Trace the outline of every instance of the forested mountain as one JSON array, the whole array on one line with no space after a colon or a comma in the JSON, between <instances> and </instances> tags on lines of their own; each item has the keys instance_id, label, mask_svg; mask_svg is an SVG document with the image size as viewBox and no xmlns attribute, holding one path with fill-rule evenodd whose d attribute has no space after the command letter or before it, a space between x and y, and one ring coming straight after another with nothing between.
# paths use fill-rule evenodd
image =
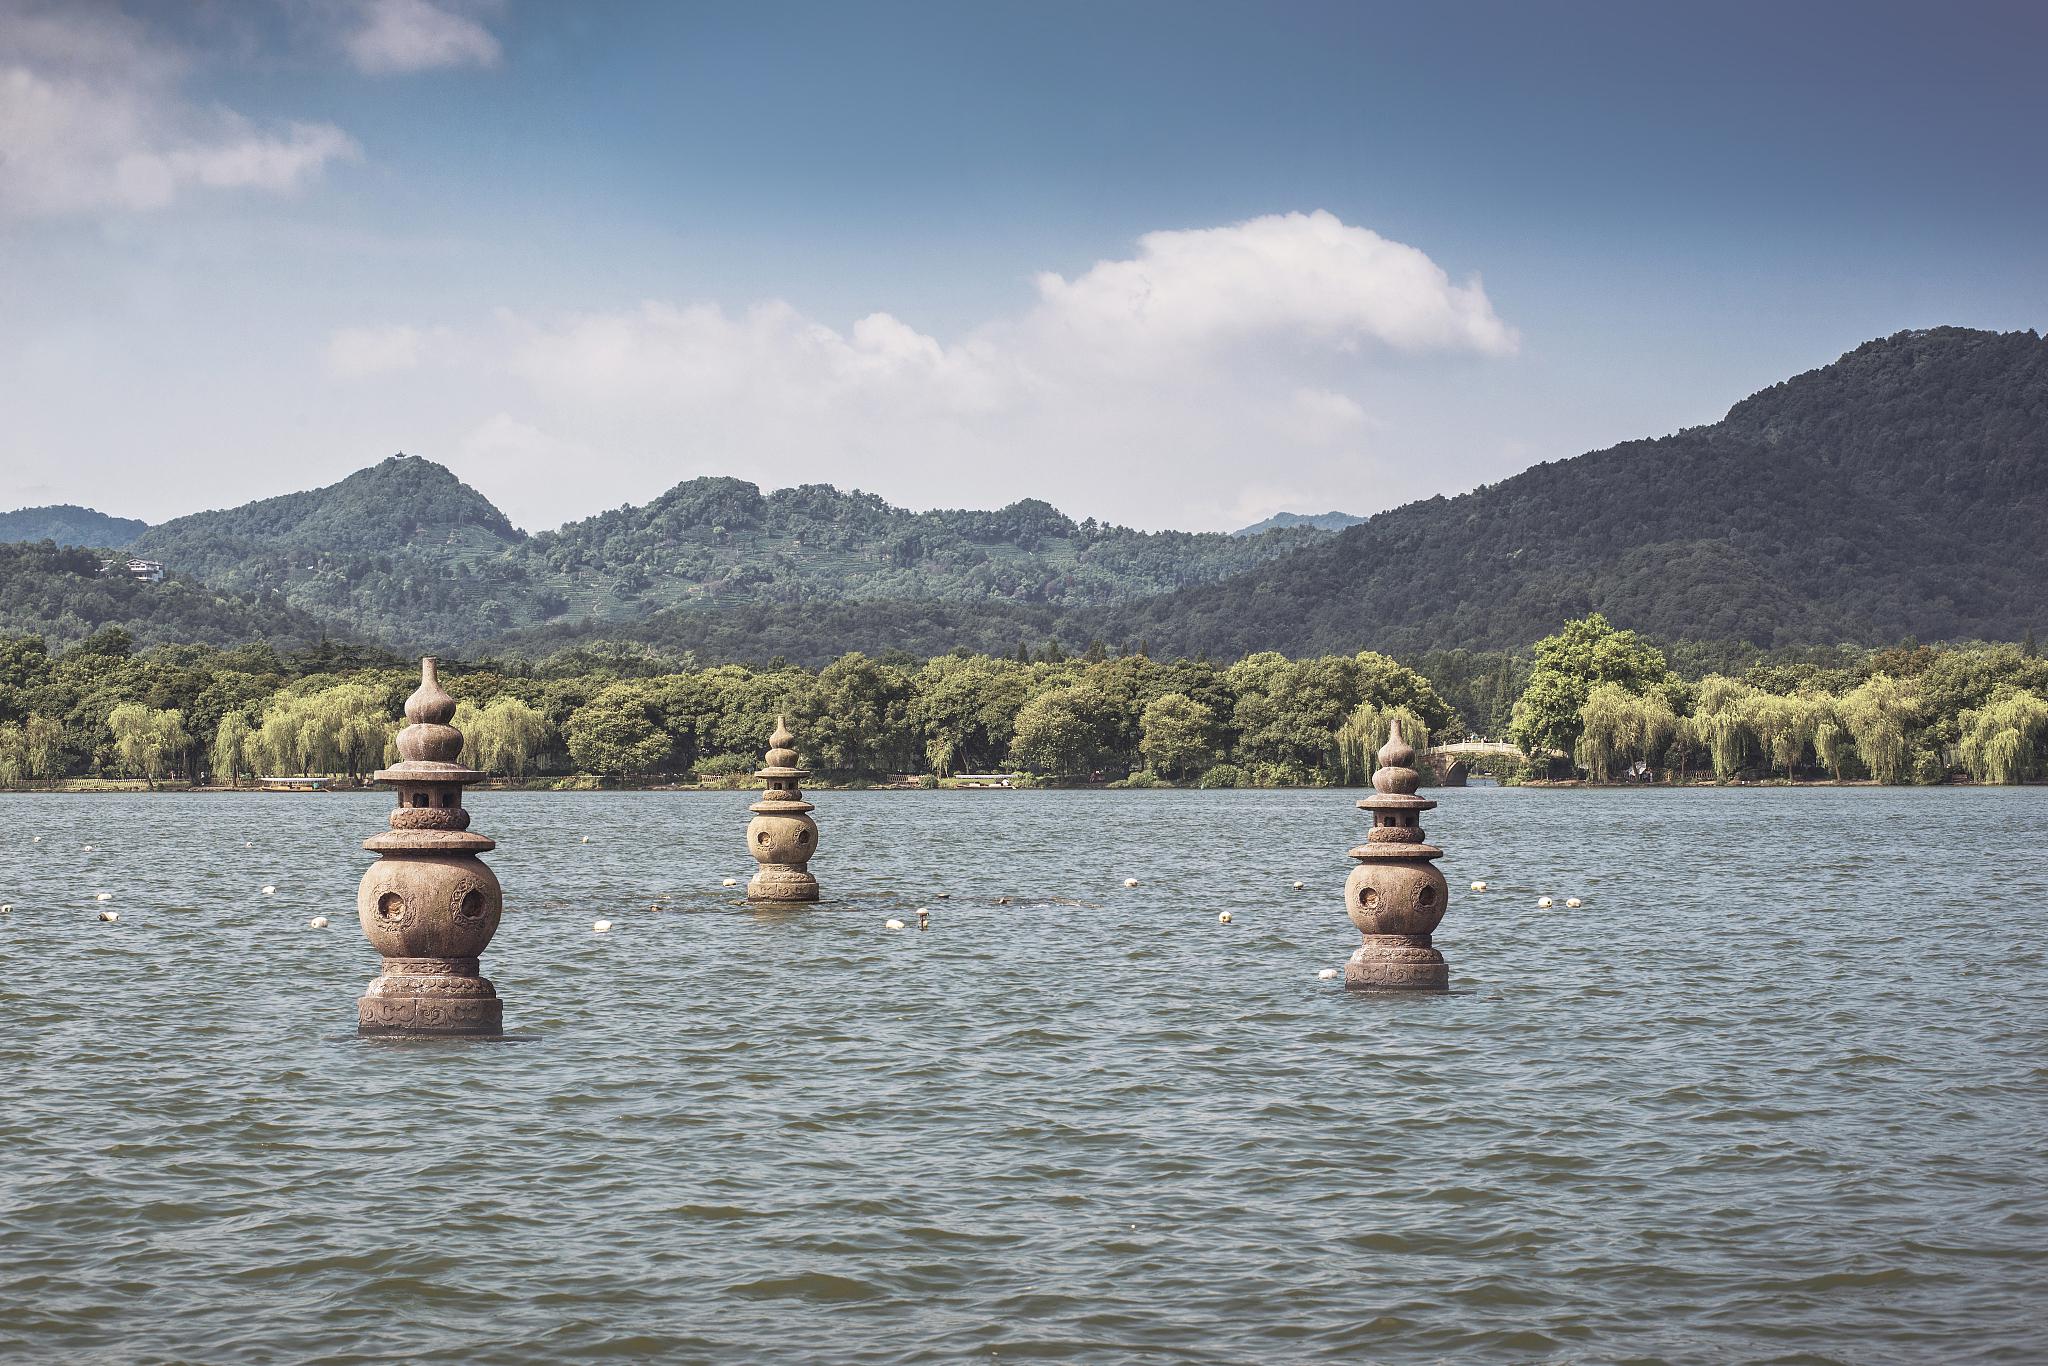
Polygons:
<instances>
[{"instance_id":1,"label":"forested mountain","mask_svg":"<svg viewBox=\"0 0 2048 1366\"><path fill-rule=\"evenodd\" d=\"M535 593L522 565L510 557L526 538L489 500L434 462L398 455L326 487L175 519L150 528L130 549L220 588L241 592L280 594L286 602L349 631L402 644L442 645L470 640L534 617L527 605Z\"/></svg>"},{"instance_id":2,"label":"forested mountain","mask_svg":"<svg viewBox=\"0 0 2048 1366\"><path fill-rule=\"evenodd\" d=\"M37 635L59 649L109 626L121 627L138 643L194 643L226 646L261 642L292 649L320 639L327 631L321 622L276 598L216 590L174 575L158 583L139 582L120 574L103 574L101 556L90 551L41 543L0 545L0 635Z\"/></svg>"},{"instance_id":3,"label":"forested mountain","mask_svg":"<svg viewBox=\"0 0 2048 1366\"><path fill-rule=\"evenodd\" d=\"M753 484L730 478L693 478L644 506L627 506L527 539L482 495L433 462L399 455L326 488L178 519L148 530L132 548L225 588L281 592L289 602L338 625L402 645L472 645L538 626L667 630L711 644L763 628L796 626L793 607L810 604L986 604L997 611L1098 605L1224 578L1288 554L1324 534L1308 527L1241 538L1220 533L1146 532L1069 519L1046 503L1030 499L999 510L909 512L868 494L813 484L764 494ZM649 621L670 609L694 611L705 622ZM903 620L912 612L876 606L874 625ZM844 623L868 610L829 614Z\"/></svg>"},{"instance_id":4,"label":"forested mountain","mask_svg":"<svg viewBox=\"0 0 2048 1366\"><path fill-rule=\"evenodd\" d=\"M1254 536L1273 529L1305 527L1330 532L1339 531L1362 522L1365 518L1337 511L1311 515L1285 512L1279 513L1230 534L1241 537Z\"/></svg>"},{"instance_id":5,"label":"forested mountain","mask_svg":"<svg viewBox=\"0 0 2048 1366\"><path fill-rule=\"evenodd\" d=\"M0 543L52 541L60 546L120 548L127 546L147 529L147 523L136 519L111 516L89 508L69 504L21 509L0 514Z\"/></svg>"},{"instance_id":6,"label":"forested mountain","mask_svg":"<svg viewBox=\"0 0 2048 1366\"><path fill-rule=\"evenodd\" d=\"M1921 639L2009 639L2048 631L2048 344L2033 334L1944 328L1895 334L1738 403L1720 423L1543 465L1467 494L1406 505L1224 584L1195 587L1069 623L1069 633L1227 658L1260 648L1302 653L1341 649L1522 648L1552 623L1592 612L1663 638L1782 644Z\"/></svg>"},{"instance_id":7,"label":"forested mountain","mask_svg":"<svg viewBox=\"0 0 2048 1366\"><path fill-rule=\"evenodd\" d=\"M1024 500L995 511L906 511L870 494L811 484L763 494L754 484L731 478L698 478L679 485L643 507L626 507L534 537L522 558L534 575L585 589L572 618L604 620L643 614L647 607L797 602L806 600L983 602L1067 607L1115 602L1227 577L1290 553L1317 538L1313 530L1285 531L1245 538L1216 533L1142 532L1089 520L1076 523L1042 500Z\"/></svg>"},{"instance_id":8,"label":"forested mountain","mask_svg":"<svg viewBox=\"0 0 2048 1366\"><path fill-rule=\"evenodd\" d=\"M1000 654L1055 641L1075 652L1094 642L1225 659L1268 648L1292 653L1520 649L1561 621L1592 612L1667 640L1778 645L1930 639L2013 639L2048 626L2048 345L2035 335L1943 328L1893 335L1738 403L1720 423L1543 465L1464 495L1409 504L1338 532L1316 529L1331 517L1280 516L1244 534L1144 532L1071 519L1032 499L995 511L907 512L871 495L815 485L769 492L738 479L694 478L655 498L527 538L478 492L432 461L397 456L326 488L179 519L145 531L131 548L230 594L271 594L339 629L403 648L551 650L611 637L635 639L708 658L826 660L847 649L937 652L959 645ZM170 628L137 635L216 639Z\"/></svg>"}]
</instances>

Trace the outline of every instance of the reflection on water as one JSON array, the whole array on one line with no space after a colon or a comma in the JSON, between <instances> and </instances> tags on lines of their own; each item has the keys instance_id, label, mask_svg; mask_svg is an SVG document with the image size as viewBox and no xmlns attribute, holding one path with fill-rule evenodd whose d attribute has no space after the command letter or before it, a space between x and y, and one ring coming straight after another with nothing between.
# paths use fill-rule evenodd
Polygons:
<instances>
[{"instance_id":1,"label":"reflection on water","mask_svg":"<svg viewBox=\"0 0 2048 1366\"><path fill-rule=\"evenodd\" d=\"M350 914L383 797L0 797L0 1079L0 1355L121 1360L744 1358L894 1360L1024 1357L1241 1361L1314 1357L2021 1359L2043 1350L2039 1304L2048 1287L2048 873L2041 858L2048 792L2033 790L1530 791L1444 791L1431 825L1455 892L1442 935L1455 995L1366 998L1316 977L1355 945L1340 890L1363 819L1346 792L823 793L818 871L833 909L755 915L734 904L748 794L477 794L471 806L508 895L504 926L486 959L519 1046L356 1040L353 998L377 967ZM922 905L932 928L885 931L882 920Z\"/></svg>"}]
</instances>

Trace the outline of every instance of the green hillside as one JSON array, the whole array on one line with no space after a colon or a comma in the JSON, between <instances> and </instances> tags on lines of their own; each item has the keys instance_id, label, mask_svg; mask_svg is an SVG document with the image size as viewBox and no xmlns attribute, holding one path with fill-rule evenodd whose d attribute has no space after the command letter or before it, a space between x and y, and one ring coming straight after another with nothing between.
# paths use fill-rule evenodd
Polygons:
<instances>
[{"instance_id":1,"label":"green hillside","mask_svg":"<svg viewBox=\"0 0 2048 1366\"><path fill-rule=\"evenodd\" d=\"M702 478L682 483L645 506L626 506L528 539L479 493L433 462L400 455L325 488L177 519L148 530L133 549L226 589L274 593L338 626L404 646L471 646L535 628L666 629L650 619L674 610L710 613L705 630L683 629L692 638L729 639L722 614L767 607L783 620L792 606L816 603L989 605L993 608L1054 609L1104 604L1224 578L1286 555L1323 535L1309 527L1241 538L1218 533L1142 532L1067 518L1045 503L1027 500L996 511L909 512L868 494L812 485L767 493L740 479ZM876 623L903 619L877 608Z\"/></svg>"},{"instance_id":2,"label":"green hillside","mask_svg":"<svg viewBox=\"0 0 2048 1366\"><path fill-rule=\"evenodd\" d=\"M102 556L87 550L38 544L0 544L0 636L38 635L54 649L73 644L106 627L122 627L138 644L177 643L228 645L262 642L293 649L318 640L328 632L324 623L273 596L245 594L211 588L174 574L159 583L139 582L120 574L102 573Z\"/></svg>"},{"instance_id":3,"label":"green hillside","mask_svg":"<svg viewBox=\"0 0 2048 1366\"><path fill-rule=\"evenodd\" d=\"M1662 638L1785 644L1933 639L2013 639L2048 626L2048 342L2035 335L1940 328L1881 339L1736 404L1721 423L1538 466L1474 493L1405 505L1222 585L1199 586L1069 623L1069 632L1227 658L1260 648L1302 653L1345 649L1522 648L1552 623L1591 612Z\"/></svg>"}]
</instances>

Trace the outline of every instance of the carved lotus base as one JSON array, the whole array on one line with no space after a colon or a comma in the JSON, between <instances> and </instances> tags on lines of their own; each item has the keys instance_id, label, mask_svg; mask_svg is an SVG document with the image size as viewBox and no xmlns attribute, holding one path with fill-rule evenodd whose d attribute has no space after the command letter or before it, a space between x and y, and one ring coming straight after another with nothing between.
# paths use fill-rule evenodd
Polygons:
<instances>
[{"instance_id":1,"label":"carved lotus base","mask_svg":"<svg viewBox=\"0 0 2048 1366\"><path fill-rule=\"evenodd\" d=\"M765 865L747 883L747 894L749 901L779 903L812 903L819 900L820 890L818 880L804 868L781 865Z\"/></svg>"},{"instance_id":2,"label":"carved lotus base","mask_svg":"<svg viewBox=\"0 0 2048 1366\"><path fill-rule=\"evenodd\" d=\"M1346 987L1379 990L1445 991L1449 988L1449 965L1427 936L1367 935L1345 966Z\"/></svg>"},{"instance_id":3,"label":"carved lotus base","mask_svg":"<svg viewBox=\"0 0 2048 1366\"><path fill-rule=\"evenodd\" d=\"M496 1036L502 1033L503 1006L490 981L479 974L477 958L437 959L387 958L384 973L370 983L359 1002L359 1034Z\"/></svg>"}]
</instances>

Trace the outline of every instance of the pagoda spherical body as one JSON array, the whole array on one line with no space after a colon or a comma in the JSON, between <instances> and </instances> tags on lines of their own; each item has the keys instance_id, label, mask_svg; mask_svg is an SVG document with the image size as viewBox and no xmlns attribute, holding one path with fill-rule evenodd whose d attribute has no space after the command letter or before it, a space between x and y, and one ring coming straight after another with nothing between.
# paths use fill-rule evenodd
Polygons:
<instances>
[{"instance_id":1,"label":"pagoda spherical body","mask_svg":"<svg viewBox=\"0 0 2048 1366\"><path fill-rule=\"evenodd\" d=\"M1449 891L1444 875L1430 863L1361 862L1348 876L1346 884L1347 913L1352 922L1365 935L1429 936L1443 919Z\"/></svg>"},{"instance_id":2,"label":"pagoda spherical body","mask_svg":"<svg viewBox=\"0 0 2048 1366\"><path fill-rule=\"evenodd\" d=\"M503 892L493 871L473 854L453 854L422 858L398 854L382 858L365 873L358 890L358 915L364 934L384 958L477 958L493 938L502 916Z\"/></svg>"}]
</instances>

